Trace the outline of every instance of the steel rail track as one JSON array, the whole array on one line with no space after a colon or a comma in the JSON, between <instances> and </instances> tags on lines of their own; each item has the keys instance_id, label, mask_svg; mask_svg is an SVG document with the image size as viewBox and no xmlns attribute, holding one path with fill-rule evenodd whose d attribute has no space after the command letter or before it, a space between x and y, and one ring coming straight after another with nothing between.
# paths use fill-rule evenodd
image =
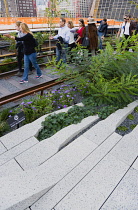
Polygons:
<instances>
[{"instance_id":1,"label":"steel rail track","mask_svg":"<svg viewBox=\"0 0 138 210\"><path fill-rule=\"evenodd\" d=\"M43 92L44 90L59 84L63 83L66 80L57 81L59 80L56 79L46 82L40 84L26 89L13 93L10 94L0 98L0 106L6 104L10 102L12 102L19 99L29 95L31 95L37 92L41 92L41 95L43 95Z\"/></svg>"}]
</instances>

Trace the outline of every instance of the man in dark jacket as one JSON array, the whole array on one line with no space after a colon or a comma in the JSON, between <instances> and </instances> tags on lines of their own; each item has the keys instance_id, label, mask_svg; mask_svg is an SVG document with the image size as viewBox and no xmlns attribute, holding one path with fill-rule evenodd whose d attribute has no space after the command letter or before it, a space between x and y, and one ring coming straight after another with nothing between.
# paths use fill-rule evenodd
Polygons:
<instances>
[{"instance_id":1,"label":"man in dark jacket","mask_svg":"<svg viewBox=\"0 0 138 210\"><path fill-rule=\"evenodd\" d=\"M100 25L98 29L98 33L99 43L99 49L102 49L102 42L104 38L105 37L106 37L108 25L107 24L107 20L105 17L103 20L99 21L96 22L101 24Z\"/></svg>"}]
</instances>

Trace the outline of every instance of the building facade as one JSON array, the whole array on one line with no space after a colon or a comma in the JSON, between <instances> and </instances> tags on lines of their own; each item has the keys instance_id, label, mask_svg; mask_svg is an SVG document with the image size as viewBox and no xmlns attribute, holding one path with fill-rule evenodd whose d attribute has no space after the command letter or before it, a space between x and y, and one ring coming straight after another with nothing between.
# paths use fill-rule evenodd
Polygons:
<instances>
[{"instance_id":1,"label":"building facade","mask_svg":"<svg viewBox=\"0 0 138 210\"><path fill-rule=\"evenodd\" d=\"M0 0L1 9L0 13L2 18L3 17L35 17L37 16L36 7L36 0Z\"/></svg>"}]
</instances>

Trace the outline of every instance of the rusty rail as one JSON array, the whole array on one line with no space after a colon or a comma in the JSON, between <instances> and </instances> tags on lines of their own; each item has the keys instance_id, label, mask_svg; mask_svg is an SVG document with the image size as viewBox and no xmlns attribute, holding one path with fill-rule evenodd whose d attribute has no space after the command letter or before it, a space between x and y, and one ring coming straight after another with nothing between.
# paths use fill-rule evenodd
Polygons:
<instances>
[{"instance_id":1,"label":"rusty rail","mask_svg":"<svg viewBox=\"0 0 138 210\"><path fill-rule=\"evenodd\" d=\"M1 97L0 102L0 106L10 102L12 102L19 99L29 95L31 95L37 92L41 92L41 95L43 95L43 92L44 90L59 84L63 83L66 80L57 81L59 80L55 79L53 80L39 84L39 85L28 88L17 92L13 93L9 95L7 95L3 97Z\"/></svg>"}]
</instances>

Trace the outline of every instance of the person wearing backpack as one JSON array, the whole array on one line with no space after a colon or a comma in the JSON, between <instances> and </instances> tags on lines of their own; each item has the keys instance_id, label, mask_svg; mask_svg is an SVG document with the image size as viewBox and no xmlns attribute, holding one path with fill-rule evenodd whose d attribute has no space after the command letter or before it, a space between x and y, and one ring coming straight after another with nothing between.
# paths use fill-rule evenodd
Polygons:
<instances>
[{"instance_id":1,"label":"person wearing backpack","mask_svg":"<svg viewBox=\"0 0 138 210\"><path fill-rule=\"evenodd\" d=\"M23 41L24 51L24 71L22 81L21 79L20 84L27 83L28 81L28 79L29 65L30 61L36 70L37 74L36 79L38 79L42 77L42 73L37 62L37 54L35 48L35 38L34 38L32 33L28 27L29 26L25 23L21 23L20 28L21 32L25 34L23 37L21 37L11 36L10 34L6 34L3 36L6 36L10 38L15 39L17 41Z\"/></svg>"},{"instance_id":2,"label":"person wearing backpack","mask_svg":"<svg viewBox=\"0 0 138 210\"><path fill-rule=\"evenodd\" d=\"M88 37L89 42L88 42L87 46L88 44L87 49L89 50L89 54L90 52L92 56L96 54L96 51L98 47L98 36L96 22L94 19L95 18L88 18L87 23L88 21L88 25L85 27L84 32L84 37ZM84 44L82 41L82 45L84 46Z\"/></svg>"},{"instance_id":3,"label":"person wearing backpack","mask_svg":"<svg viewBox=\"0 0 138 210\"><path fill-rule=\"evenodd\" d=\"M19 69L17 74L15 75L20 77L23 76L24 69L23 71L22 67L24 55L23 42L24 41L16 41L17 58L18 67ZM22 23L21 21L17 21L15 24L15 27L18 32L17 38L18 36L19 38L24 36L26 34L23 34L20 30L20 24ZM29 66L29 74L30 74L34 73L32 71L32 64L30 61Z\"/></svg>"}]
</instances>

